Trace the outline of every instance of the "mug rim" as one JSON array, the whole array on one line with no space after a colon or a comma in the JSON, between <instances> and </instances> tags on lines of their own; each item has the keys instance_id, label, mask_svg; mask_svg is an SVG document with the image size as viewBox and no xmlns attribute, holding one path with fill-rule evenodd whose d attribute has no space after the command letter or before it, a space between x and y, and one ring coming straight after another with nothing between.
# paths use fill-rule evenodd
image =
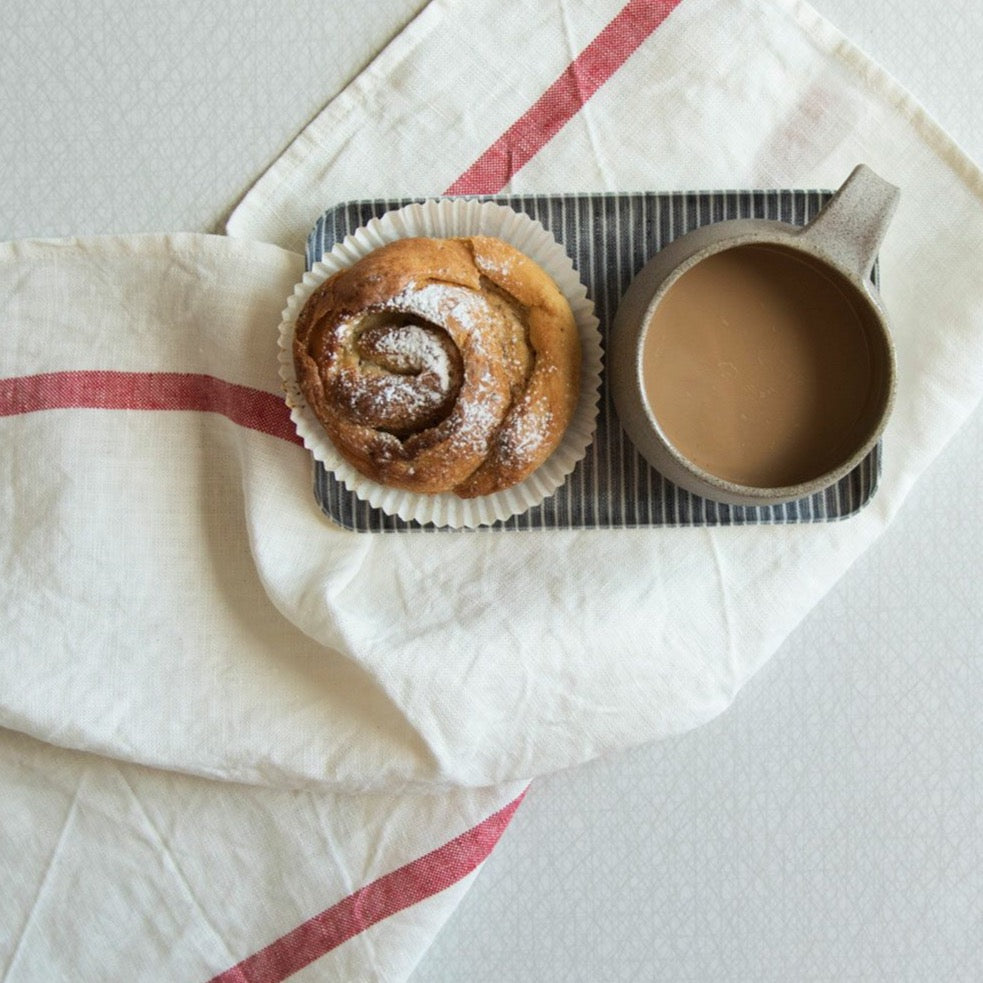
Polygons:
<instances>
[{"instance_id":1,"label":"mug rim","mask_svg":"<svg viewBox=\"0 0 983 983\"><path fill-rule=\"evenodd\" d=\"M756 504L777 504L814 494L836 483L860 464L882 436L892 412L896 394L896 354L888 317L873 283L826 254L814 241L801 239L804 229L771 220L735 219L716 223L717 229L730 224L755 227L730 235L724 234L696 250L676 265L659 281L644 307L634 346L633 380L644 418L660 444L679 468L698 483L725 494L718 501L741 498ZM876 335L879 350L878 361L885 378L884 394L863 439L848 457L835 466L803 481L788 485L749 485L724 478L698 465L679 450L664 431L649 401L642 371L645 345L656 310L669 291L683 275L711 256L744 246L773 246L834 274L850 288L852 299L862 302L865 319L876 324L877 330L867 336ZM694 487L687 489L708 498L715 498L713 492ZM675 484L685 485L671 477ZM679 242L692 232L674 241Z\"/></svg>"}]
</instances>

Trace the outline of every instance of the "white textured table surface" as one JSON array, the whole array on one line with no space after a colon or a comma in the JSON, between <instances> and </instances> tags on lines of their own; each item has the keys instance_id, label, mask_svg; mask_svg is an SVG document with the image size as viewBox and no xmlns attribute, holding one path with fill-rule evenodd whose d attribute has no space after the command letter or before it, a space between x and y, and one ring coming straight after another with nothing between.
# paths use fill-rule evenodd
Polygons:
<instances>
[{"instance_id":1,"label":"white textured table surface","mask_svg":"<svg viewBox=\"0 0 983 983\"><path fill-rule=\"evenodd\" d=\"M983 979L983 584L979 576L983 414L978 412L916 488L896 523L807 619L723 717L696 733L536 782L467 899L418 968L421 981L926 979ZM310 118L422 4L422 0L388 0L355 10L339 3L312 10L283 0L233 5L70 3L65 0L12 0L0 18L0 238L142 231L217 230L230 207ZM983 9L967 0L907 6L881 1L816 0L815 6L907 86L977 161L983 160Z\"/></svg>"}]
</instances>

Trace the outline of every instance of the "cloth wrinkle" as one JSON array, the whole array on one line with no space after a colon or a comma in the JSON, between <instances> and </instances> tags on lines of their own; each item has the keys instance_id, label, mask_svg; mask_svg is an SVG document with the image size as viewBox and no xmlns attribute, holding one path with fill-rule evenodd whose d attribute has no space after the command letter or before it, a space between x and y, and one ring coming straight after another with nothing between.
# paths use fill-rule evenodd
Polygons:
<instances>
[{"instance_id":1,"label":"cloth wrinkle","mask_svg":"<svg viewBox=\"0 0 983 983\"><path fill-rule=\"evenodd\" d=\"M82 786L87 777L87 771L83 770L78 777L76 786L62 822L58 837L46 864L30 909L17 937L17 941L8 964L3 974L3 980L7 979L16 967L24 942L27 937L40 904L48 889L49 879L58 860L66 837L73 823L78 808Z\"/></svg>"},{"instance_id":2,"label":"cloth wrinkle","mask_svg":"<svg viewBox=\"0 0 983 983\"><path fill-rule=\"evenodd\" d=\"M224 935L220 932L209 914L207 906L202 903L181 867L167 841L155 824L144 805L141 798L127 778L123 767L117 765L115 771L121 785L126 791L142 817L146 828L160 848L170 870L184 890L186 899L190 901L203 924L207 926L212 934L223 946L225 958L231 963L235 961L235 956Z\"/></svg>"},{"instance_id":3,"label":"cloth wrinkle","mask_svg":"<svg viewBox=\"0 0 983 983\"><path fill-rule=\"evenodd\" d=\"M325 596L333 600L324 610L335 612L330 627L334 650L348 661L356 672L368 682L384 707L388 717L387 728L400 736L406 748L416 755L421 763L428 762L436 775L443 771L443 759L433 741L411 712L409 706L387 683L385 678L374 665L371 653L377 643L368 643L358 633L358 625L345 615L347 606L344 597L351 588L358 574L357 569L342 585L325 587ZM402 732L394 726L397 721L403 724Z\"/></svg>"},{"instance_id":4,"label":"cloth wrinkle","mask_svg":"<svg viewBox=\"0 0 983 983\"><path fill-rule=\"evenodd\" d=\"M361 870L355 870L350 860L346 859L345 844L335 829L322 797L307 790L305 795L317 820L316 826L325 852L330 858L335 869L336 885L335 894L341 898L350 895L361 885L363 875ZM370 864L365 864L363 869L372 869Z\"/></svg>"},{"instance_id":5,"label":"cloth wrinkle","mask_svg":"<svg viewBox=\"0 0 983 983\"><path fill-rule=\"evenodd\" d=\"M708 544L712 567L718 587L720 600L719 610L722 618L723 628L722 648L729 674L729 689L731 697L737 692L743 681L743 674L739 667L740 660L737 654L738 638L735 619L731 611L731 589L728 577L724 569L725 563L719 544L712 532L707 532L704 537Z\"/></svg>"}]
</instances>

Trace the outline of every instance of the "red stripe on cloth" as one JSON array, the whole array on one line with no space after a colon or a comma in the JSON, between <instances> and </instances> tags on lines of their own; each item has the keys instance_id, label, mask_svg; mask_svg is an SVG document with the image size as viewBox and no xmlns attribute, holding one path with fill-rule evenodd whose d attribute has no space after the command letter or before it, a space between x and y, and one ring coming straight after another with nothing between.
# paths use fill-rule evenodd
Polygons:
<instances>
[{"instance_id":1,"label":"red stripe on cloth","mask_svg":"<svg viewBox=\"0 0 983 983\"><path fill-rule=\"evenodd\" d=\"M524 795L525 791L512 802L471 829L431 852L379 878L302 924L236 965L214 977L209 983L279 983L379 921L437 894L462 879L476 869L489 855L512 818Z\"/></svg>"},{"instance_id":2,"label":"red stripe on cloth","mask_svg":"<svg viewBox=\"0 0 983 983\"><path fill-rule=\"evenodd\" d=\"M445 194L491 194L502 190L514 174L531 159L585 104L591 97L665 19L681 0L630 0L531 107L448 188Z\"/></svg>"},{"instance_id":3,"label":"red stripe on cloth","mask_svg":"<svg viewBox=\"0 0 983 983\"><path fill-rule=\"evenodd\" d=\"M0 379L0 417L54 409L77 408L132 410L187 410L219 413L239 425L296 443L301 442L290 419L289 409L282 398L272 393L229 382L204 374L168 372L126 372L102 370L77 370Z\"/></svg>"}]
</instances>

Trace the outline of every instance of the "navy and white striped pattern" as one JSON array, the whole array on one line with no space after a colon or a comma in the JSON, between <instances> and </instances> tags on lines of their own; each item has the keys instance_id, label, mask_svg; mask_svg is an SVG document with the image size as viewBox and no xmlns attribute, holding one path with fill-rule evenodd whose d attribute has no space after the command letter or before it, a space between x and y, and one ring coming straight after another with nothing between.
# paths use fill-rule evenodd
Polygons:
<instances>
[{"instance_id":1,"label":"navy and white striped pattern","mask_svg":"<svg viewBox=\"0 0 983 983\"><path fill-rule=\"evenodd\" d=\"M607 386L602 382L597 434L589 451L562 488L540 506L487 528L504 530L777 524L829 521L853 515L870 499L876 488L880 463L880 445L855 470L834 486L814 496L776 506L729 506L704 499L673 486L641 458L620 427ZM604 341L620 299L632 277L654 253L676 237L700 225L737 217L771 218L800 225L809 222L829 197L831 192L775 190L546 196L488 196L493 200L536 218L567 249L593 301ZM389 516L359 500L317 462L315 470L315 495L323 511L339 525L355 531L444 531ZM343 204L322 214L307 240L308 268L341 239L376 216L409 203L409 199L357 201Z\"/></svg>"}]
</instances>

